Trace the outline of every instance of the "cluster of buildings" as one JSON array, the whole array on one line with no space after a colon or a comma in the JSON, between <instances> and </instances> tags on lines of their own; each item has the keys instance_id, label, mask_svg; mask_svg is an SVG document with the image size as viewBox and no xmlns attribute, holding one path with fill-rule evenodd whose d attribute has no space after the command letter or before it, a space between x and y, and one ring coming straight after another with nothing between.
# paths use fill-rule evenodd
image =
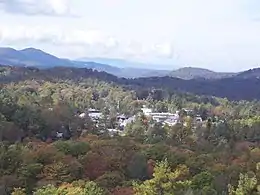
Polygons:
<instances>
[{"instance_id":1,"label":"cluster of buildings","mask_svg":"<svg viewBox=\"0 0 260 195\"><path fill-rule=\"evenodd\" d=\"M181 117L180 115L180 111L176 111L175 113L165 112L155 112L150 108L146 108L148 107L144 106L141 108L141 112L137 115L129 116L127 116L123 114L118 114L116 120L116 128L105 129L102 131L108 131L112 136L119 133L122 134L124 133L124 130L127 125L132 123L136 120L137 116L144 115L146 118L151 119L155 122L159 123L163 125L172 126L182 123ZM96 109L90 108L92 109L89 109L85 112L79 112L75 115L82 119L88 118L92 120L96 125L98 127L104 126L103 125L100 120L104 117L101 111ZM200 115L194 116L193 110L186 109L182 109L188 116L193 115L192 120L193 118L193 124L198 123L196 124L204 122L203 121ZM63 130L56 132L56 135L53 135L58 139L60 139L65 137L69 137L66 132L69 132L69 128L65 129L65 131L63 126ZM49 110L54 110L51 108L49 108ZM183 122L183 125L185 125L185 122ZM64 135L64 131L65 133L67 135Z\"/></svg>"},{"instance_id":2,"label":"cluster of buildings","mask_svg":"<svg viewBox=\"0 0 260 195\"><path fill-rule=\"evenodd\" d=\"M150 117L151 118L155 121L159 123L166 124L170 126L174 126L175 125L179 122L180 122L180 118L179 113L177 110L176 113L162 112L152 112L152 109L144 107L141 109L143 113L146 117Z\"/></svg>"},{"instance_id":3,"label":"cluster of buildings","mask_svg":"<svg viewBox=\"0 0 260 195\"><path fill-rule=\"evenodd\" d=\"M143 106L142 110L141 108L142 114L148 118L149 118L158 123L160 123L163 125L173 126L181 122L180 117L180 111L176 111L175 113L165 112L155 112L150 108L145 107L147 106ZM123 114L118 114L117 119L117 128L115 129L108 129L108 131L112 133L117 132L123 132L127 124L131 123L135 121L136 117L135 115L130 117ZM86 112L80 113L78 116L83 119L84 118L89 117L90 119L98 124L99 121L103 116L101 111L94 109L90 109ZM194 119L195 122L202 122L202 118L200 116L196 116ZM192 112L192 110L185 109L183 110L187 113Z\"/></svg>"}]
</instances>

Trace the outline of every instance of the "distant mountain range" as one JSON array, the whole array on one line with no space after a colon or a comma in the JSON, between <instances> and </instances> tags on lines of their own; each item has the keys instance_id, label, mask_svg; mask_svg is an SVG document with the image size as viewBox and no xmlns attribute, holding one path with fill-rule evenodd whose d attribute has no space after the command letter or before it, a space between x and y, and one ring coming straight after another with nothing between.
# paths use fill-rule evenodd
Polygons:
<instances>
[{"instance_id":1,"label":"distant mountain range","mask_svg":"<svg viewBox=\"0 0 260 195\"><path fill-rule=\"evenodd\" d=\"M189 67L185 67L172 71L169 75L169 76L177 78L186 79L184 80L199 79L220 79L225 78L232 77L238 74L236 73L232 73L216 72L206 69L201 68Z\"/></svg>"},{"instance_id":2,"label":"distant mountain range","mask_svg":"<svg viewBox=\"0 0 260 195\"><path fill-rule=\"evenodd\" d=\"M105 59L101 60L101 59L94 61L94 59L87 59L78 61L76 60L62 59L38 49L32 48L28 48L21 50L16 50L12 48L0 48L0 64L5 65L17 66L22 67L29 67L31 66L39 68L64 67L69 67L88 68L100 71L104 71L119 77L132 78L144 77L157 76L165 76L171 71L167 70L157 70L141 68L142 66L139 68L128 66L132 64L126 61L120 60L116 61L118 66L111 65L108 63L101 63L108 61ZM117 60L113 60L114 62Z\"/></svg>"},{"instance_id":3,"label":"distant mountain range","mask_svg":"<svg viewBox=\"0 0 260 195\"><path fill-rule=\"evenodd\" d=\"M61 59L37 49L33 48L28 48L21 50L17 50L10 48L0 48L0 64L6 65L19 66L32 66L42 68L47 68L57 66L73 66L73 63L70 62L70 60Z\"/></svg>"},{"instance_id":4,"label":"distant mountain range","mask_svg":"<svg viewBox=\"0 0 260 195\"><path fill-rule=\"evenodd\" d=\"M238 77L236 78L245 79L252 79L250 78L260 79L260 68L255 68L253 69L252 69L242 72L236 76Z\"/></svg>"},{"instance_id":5,"label":"distant mountain range","mask_svg":"<svg viewBox=\"0 0 260 195\"><path fill-rule=\"evenodd\" d=\"M65 67L84 68L88 68L93 70L102 71L109 73L118 77L130 78L151 77L162 77L166 76L178 78L186 80L197 79L201 80L202 79L213 80L233 77L238 75L238 73L227 73L215 72L207 69L190 67L186 67L171 71L169 70L160 70L150 69L150 67L160 67L160 65L151 64L147 64L119 59L95 58L83 58L76 60L62 59L38 49L32 48L28 48L21 50L16 50L12 48L6 48L0 47L0 65L8 65L22 67L29 67L31 66L43 69L55 67ZM239 76L245 78L247 77L244 75L250 75L254 76L259 74L254 70L250 70L244 74Z\"/></svg>"},{"instance_id":6,"label":"distant mountain range","mask_svg":"<svg viewBox=\"0 0 260 195\"><path fill-rule=\"evenodd\" d=\"M168 74L169 74L170 71L168 70L158 70L139 68L129 67L125 67L119 68L119 67L106 64L103 64L99 62L98 63L95 61L73 61L74 65L76 65L76 67L81 67L90 68L95 70L102 71L112 74L118 77L131 78L147 77L156 76L164 76Z\"/></svg>"}]
</instances>

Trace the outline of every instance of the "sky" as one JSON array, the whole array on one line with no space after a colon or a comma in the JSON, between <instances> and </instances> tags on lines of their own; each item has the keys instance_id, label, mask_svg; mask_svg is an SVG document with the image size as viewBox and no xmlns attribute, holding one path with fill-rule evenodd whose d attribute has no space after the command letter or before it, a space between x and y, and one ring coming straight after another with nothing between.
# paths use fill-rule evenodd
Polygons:
<instances>
[{"instance_id":1,"label":"sky","mask_svg":"<svg viewBox=\"0 0 260 195\"><path fill-rule=\"evenodd\" d=\"M94 57L117 58L154 64L163 68L172 69L183 66L201 67L223 72L240 71L260 66L260 0L254 0L93 0L0 0L0 46L20 49L28 47L34 47L63 58L77 59L83 57ZM143 69L152 67L139 67Z\"/></svg>"}]
</instances>

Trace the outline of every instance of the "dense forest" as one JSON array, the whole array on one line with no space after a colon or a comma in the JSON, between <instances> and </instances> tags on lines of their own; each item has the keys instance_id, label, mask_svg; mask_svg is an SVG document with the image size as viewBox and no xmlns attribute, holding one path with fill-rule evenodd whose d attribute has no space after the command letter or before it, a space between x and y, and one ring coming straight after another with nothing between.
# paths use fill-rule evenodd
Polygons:
<instances>
[{"instance_id":1,"label":"dense forest","mask_svg":"<svg viewBox=\"0 0 260 195\"><path fill-rule=\"evenodd\" d=\"M129 79L123 78L119 78L113 75L95 70L84 68L60 67L56 67L44 69L40 69L32 67L0 66L0 83L5 83L24 80L30 80L35 79L39 80L56 81L60 79L65 80L81 81L87 78L97 79L106 82L115 84L130 90L141 91L147 94L151 89L160 89L166 94L172 95L177 92L186 93L192 93L197 95L221 97L236 101L243 100L248 100L252 101L256 99L260 99L260 92L259 87L260 83L259 76L259 69L255 69L248 71L246 71L229 78L215 79L205 79L201 78L188 80L185 80L168 76L162 77L152 77Z\"/></svg>"},{"instance_id":2,"label":"dense forest","mask_svg":"<svg viewBox=\"0 0 260 195\"><path fill-rule=\"evenodd\" d=\"M171 83L167 82L163 85L157 78L131 80L121 79L105 73L84 69L77 69L59 68L40 70L33 68L24 68L2 67L1 71L0 108L0 194L7 195L75 195L186 195L252 195L260 193L260 130L260 102L243 100L233 101L223 98L201 95L195 95L170 88ZM173 112L180 111L180 123L173 126L162 125L140 113L143 106L147 106L158 112ZM110 134L108 129L118 128L116 120L118 114L129 116L137 115L136 119L125 127L124 134ZM79 119L78 114L84 112L90 108L94 108L101 111L104 117L100 120L98 125L88 117ZM203 123L194 123L192 118L199 114L203 118ZM187 114L186 109L193 110L193 114ZM56 136L60 132L64 135L61 139Z\"/></svg>"}]
</instances>

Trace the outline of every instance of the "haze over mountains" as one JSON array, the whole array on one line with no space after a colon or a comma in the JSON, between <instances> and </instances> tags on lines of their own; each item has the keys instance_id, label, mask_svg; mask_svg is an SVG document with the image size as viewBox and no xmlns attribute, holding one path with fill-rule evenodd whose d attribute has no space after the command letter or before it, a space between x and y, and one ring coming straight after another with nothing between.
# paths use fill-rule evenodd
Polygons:
<instances>
[{"instance_id":1,"label":"haze over mountains","mask_svg":"<svg viewBox=\"0 0 260 195\"><path fill-rule=\"evenodd\" d=\"M102 64L108 64L112 66L114 66L120 68L125 68L129 67L134 68L142 68L147 66L147 63L143 63L139 62L130 61L122 59L106 58L88 58L84 57L86 58L80 58L76 60L79 61L83 61L87 62L91 61ZM149 64L149 67L154 67L152 68L158 70L161 65L159 64Z\"/></svg>"},{"instance_id":2,"label":"haze over mountains","mask_svg":"<svg viewBox=\"0 0 260 195\"><path fill-rule=\"evenodd\" d=\"M39 68L47 68L63 66L64 67L71 67L88 68L109 73L114 75L118 77L133 78L146 77L156 77L169 76L183 79L187 80L194 79L217 79L231 77L235 75L235 73L220 73L212 71L206 69L189 67L182 68L175 70L163 70L153 69L150 67L160 67L160 65L152 64L148 64L128 61L120 59L94 58L83 58L76 60L62 59L38 49L32 48L28 48L21 50L16 50L12 48L0 48L0 65L23 66L33 66Z\"/></svg>"},{"instance_id":3,"label":"haze over mountains","mask_svg":"<svg viewBox=\"0 0 260 195\"><path fill-rule=\"evenodd\" d=\"M104 71L119 77L134 78L138 77L161 76L165 76L171 71L167 70L157 70L141 68L148 66L148 65L142 64L140 68L136 68L137 64L130 66L133 63L131 62L124 61L121 66L113 66L113 65L112 60L108 61L107 59L103 59L103 61L111 62L112 65L103 63L101 59L96 61L94 59L76 60L62 59L38 49L32 48L28 48L21 50L16 50L12 48L0 48L0 64L4 65L21 66L32 66L40 68L47 68L60 66L69 67L91 68L100 71ZM123 61L117 60L118 65Z\"/></svg>"}]
</instances>

